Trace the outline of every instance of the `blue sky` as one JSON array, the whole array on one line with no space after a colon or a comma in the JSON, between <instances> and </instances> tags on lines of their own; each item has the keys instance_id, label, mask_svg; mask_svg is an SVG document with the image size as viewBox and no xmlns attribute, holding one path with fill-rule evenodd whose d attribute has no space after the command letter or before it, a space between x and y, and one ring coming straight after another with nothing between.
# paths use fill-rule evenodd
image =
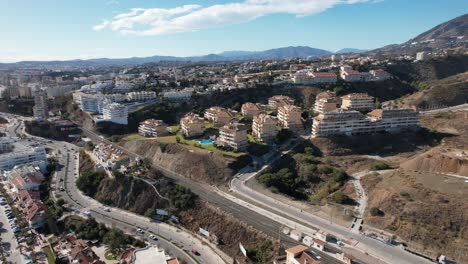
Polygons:
<instances>
[{"instance_id":1,"label":"blue sky","mask_svg":"<svg viewBox=\"0 0 468 264\"><path fill-rule=\"evenodd\" d=\"M40 60L109 57L115 58L121 57L162 55L187 56L221 52L231 50L260 50L295 45L304 45L334 51L345 47L369 49L389 44L403 42L442 22L467 13L468 7L465 0L453 0L447 1L433 0L249 0L45 0L0 0L0 62L8 62L21 60Z\"/></svg>"}]
</instances>

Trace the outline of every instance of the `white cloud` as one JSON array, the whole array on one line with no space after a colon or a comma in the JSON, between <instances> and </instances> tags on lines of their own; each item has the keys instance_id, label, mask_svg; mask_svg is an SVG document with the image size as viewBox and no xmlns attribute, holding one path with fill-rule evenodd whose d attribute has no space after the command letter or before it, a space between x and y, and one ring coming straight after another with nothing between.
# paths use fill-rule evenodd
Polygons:
<instances>
[{"instance_id":1,"label":"white cloud","mask_svg":"<svg viewBox=\"0 0 468 264\"><path fill-rule=\"evenodd\" d=\"M239 24L248 22L264 16L276 14L290 14L299 17L311 15L322 12L339 4L353 4L373 1L371 0L246 0L243 2L237 2L222 4L218 4L205 7L198 5L185 5L173 8L133 8L129 12L120 14L114 17L110 20L105 20L100 24L93 27L94 30L99 31L107 28L128 35L137 35L148 36L188 32L227 25Z\"/></svg>"}]
</instances>

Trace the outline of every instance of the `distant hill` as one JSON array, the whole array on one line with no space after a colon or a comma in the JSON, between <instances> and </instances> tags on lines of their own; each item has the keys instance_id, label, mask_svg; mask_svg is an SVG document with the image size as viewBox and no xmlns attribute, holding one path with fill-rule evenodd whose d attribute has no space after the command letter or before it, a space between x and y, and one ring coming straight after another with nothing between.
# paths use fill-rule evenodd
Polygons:
<instances>
[{"instance_id":1,"label":"distant hill","mask_svg":"<svg viewBox=\"0 0 468 264\"><path fill-rule=\"evenodd\" d=\"M344 48L342 49L341 49L335 52L337 54L354 53L363 53L368 51L368 50L352 48Z\"/></svg>"},{"instance_id":2,"label":"distant hill","mask_svg":"<svg viewBox=\"0 0 468 264\"><path fill-rule=\"evenodd\" d=\"M44 66L63 66L67 65L82 66L116 65L132 65L148 63L156 63L164 61L183 62L205 62L228 61L256 60L263 59L276 59L297 58L318 57L333 54L330 51L303 46L299 46L295 47L288 47L273 49L262 51L228 51L218 54L211 54L200 56L181 57L171 56L159 56L122 58L100 58L85 60L53 61L24 61L15 63L1 64L0 62L0 67L22 67L43 65Z\"/></svg>"},{"instance_id":3,"label":"distant hill","mask_svg":"<svg viewBox=\"0 0 468 264\"><path fill-rule=\"evenodd\" d=\"M373 53L398 53L409 52L407 53L422 51L426 50L427 51L440 48L445 48L468 47L468 13L438 25L427 31L401 44L392 44L370 51Z\"/></svg>"}]
</instances>

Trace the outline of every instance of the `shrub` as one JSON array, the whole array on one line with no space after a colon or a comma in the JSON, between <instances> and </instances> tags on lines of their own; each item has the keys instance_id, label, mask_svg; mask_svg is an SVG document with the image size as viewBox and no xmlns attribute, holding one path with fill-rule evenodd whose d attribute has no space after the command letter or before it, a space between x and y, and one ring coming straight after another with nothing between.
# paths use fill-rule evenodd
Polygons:
<instances>
[{"instance_id":1,"label":"shrub","mask_svg":"<svg viewBox=\"0 0 468 264\"><path fill-rule=\"evenodd\" d=\"M370 210L370 214L373 216L383 216L384 214L379 208L373 207Z\"/></svg>"},{"instance_id":2,"label":"shrub","mask_svg":"<svg viewBox=\"0 0 468 264\"><path fill-rule=\"evenodd\" d=\"M341 192L339 191L335 192L332 196L332 200L336 203L341 204L345 204L349 199L349 197Z\"/></svg>"},{"instance_id":3,"label":"shrub","mask_svg":"<svg viewBox=\"0 0 468 264\"><path fill-rule=\"evenodd\" d=\"M379 161L375 162L371 165L371 170L377 171L378 170L386 170L392 168L389 165L383 162Z\"/></svg>"}]
</instances>

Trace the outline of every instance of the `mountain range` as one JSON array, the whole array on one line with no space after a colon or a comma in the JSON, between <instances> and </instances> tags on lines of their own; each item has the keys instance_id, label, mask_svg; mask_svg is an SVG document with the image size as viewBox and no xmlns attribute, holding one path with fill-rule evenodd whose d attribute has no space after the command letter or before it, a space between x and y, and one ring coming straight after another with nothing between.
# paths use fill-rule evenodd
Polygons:
<instances>
[{"instance_id":1,"label":"mountain range","mask_svg":"<svg viewBox=\"0 0 468 264\"><path fill-rule=\"evenodd\" d=\"M238 50L200 56L181 57L171 56L162 56L158 55L149 57L115 58L116 59L102 58L83 60L57 61L27 61L5 64L0 64L0 66L7 67L19 67L39 65L68 65L72 64L76 66L95 65L131 65L149 63L155 63L164 61L183 62L195 62L238 61L268 59L279 59L296 58L319 57L333 54L354 53L394 53L413 52L436 48L443 48L463 46L468 46L468 14L466 14L441 24L401 44L394 44L370 51L352 48L346 48L333 52L327 50L314 48L305 46L292 46L261 51L244 51Z\"/></svg>"}]
</instances>

